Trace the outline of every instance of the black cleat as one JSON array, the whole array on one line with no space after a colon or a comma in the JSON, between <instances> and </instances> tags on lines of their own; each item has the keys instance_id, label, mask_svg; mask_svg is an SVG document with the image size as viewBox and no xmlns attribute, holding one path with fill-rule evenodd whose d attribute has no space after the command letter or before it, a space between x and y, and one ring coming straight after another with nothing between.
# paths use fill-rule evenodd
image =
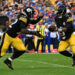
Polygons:
<instances>
[{"instance_id":1,"label":"black cleat","mask_svg":"<svg viewBox=\"0 0 75 75\"><path fill-rule=\"evenodd\" d=\"M10 60L7 59L3 62L12 70L14 70L14 67L13 69L12 64Z\"/></svg>"},{"instance_id":2,"label":"black cleat","mask_svg":"<svg viewBox=\"0 0 75 75\"><path fill-rule=\"evenodd\" d=\"M75 60L73 59L72 67L73 66L75 66Z\"/></svg>"}]
</instances>

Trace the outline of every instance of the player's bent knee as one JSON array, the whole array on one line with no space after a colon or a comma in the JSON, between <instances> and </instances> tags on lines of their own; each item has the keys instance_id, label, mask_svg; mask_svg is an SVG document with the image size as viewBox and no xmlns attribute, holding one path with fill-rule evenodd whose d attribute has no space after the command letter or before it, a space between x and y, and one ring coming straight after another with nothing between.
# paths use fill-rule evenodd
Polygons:
<instances>
[{"instance_id":1,"label":"player's bent knee","mask_svg":"<svg viewBox=\"0 0 75 75\"><path fill-rule=\"evenodd\" d=\"M5 55L5 53L1 53L1 57Z\"/></svg>"},{"instance_id":2,"label":"player's bent knee","mask_svg":"<svg viewBox=\"0 0 75 75\"><path fill-rule=\"evenodd\" d=\"M22 51L23 52L24 51L25 53L26 49L21 49L23 50L19 50L17 51Z\"/></svg>"},{"instance_id":3,"label":"player's bent knee","mask_svg":"<svg viewBox=\"0 0 75 75\"><path fill-rule=\"evenodd\" d=\"M19 51L26 51L26 48L19 48L21 49L16 49Z\"/></svg>"},{"instance_id":4,"label":"player's bent knee","mask_svg":"<svg viewBox=\"0 0 75 75\"><path fill-rule=\"evenodd\" d=\"M60 49L58 49L58 52L62 52L66 50Z\"/></svg>"},{"instance_id":5,"label":"player's bent knee","mask_svg":"<svg viewBox=\"0 0 75 75\"><path fill-rule=\"evenodd\" d=\"M66 50L65 51L59 52L61 54L68 57L72 57L72 54L70 53Z\"/></svg>"}]
</instances>

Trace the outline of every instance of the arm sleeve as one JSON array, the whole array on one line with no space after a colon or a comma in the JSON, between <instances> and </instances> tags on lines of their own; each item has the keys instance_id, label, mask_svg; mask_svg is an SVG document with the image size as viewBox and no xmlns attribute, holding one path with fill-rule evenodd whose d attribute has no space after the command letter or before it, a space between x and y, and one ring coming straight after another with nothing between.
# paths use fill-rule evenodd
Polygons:
<instances>
[{"instance_id":1,"label":"arm sleeve","mask_svg":"<svg viewBox=\"0 0 75 75\"><path fill-rule=\"evenodd\" d=\"M31 24L35 24L39 22L43 17L44 16L41 16L36 19L32 19L30 20Z\"/></svg>"}]
</instances>

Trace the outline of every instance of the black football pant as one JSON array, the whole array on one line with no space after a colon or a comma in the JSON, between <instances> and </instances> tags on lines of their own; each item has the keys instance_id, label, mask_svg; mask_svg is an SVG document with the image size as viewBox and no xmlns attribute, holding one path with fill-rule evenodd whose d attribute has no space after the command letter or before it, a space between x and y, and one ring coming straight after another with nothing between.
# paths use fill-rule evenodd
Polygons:
<instances>
[{"instance_id":1,"label":"black football pant","mask_svg":"<svg viewBox=\"0 0 75 75\"><path fill-rule=\"evenodd\" d=\"M38 50L40 44L40 42L42 47L41 51L44 52L43 45L44 47L44 39L38 39L37 42L37 46L35 50L35 51L39 51Z\"/></svg>"}]
</instances>

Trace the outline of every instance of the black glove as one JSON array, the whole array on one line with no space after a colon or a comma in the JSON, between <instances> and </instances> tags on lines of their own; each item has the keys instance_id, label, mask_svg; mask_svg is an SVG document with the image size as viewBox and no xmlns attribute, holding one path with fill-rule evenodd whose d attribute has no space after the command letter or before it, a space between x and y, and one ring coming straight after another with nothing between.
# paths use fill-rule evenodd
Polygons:
<instances>
[{"instance_id":1,"label":"black glove","mask_svg":"<svg viewBox=\"0 0 75 75\"><path fill-rule=\"evenodd\" d=\"M35 31L35 33L34 31L35 35L39 37L43 37L40 33L40 31Z\"/></svg>"}]
</instances>

